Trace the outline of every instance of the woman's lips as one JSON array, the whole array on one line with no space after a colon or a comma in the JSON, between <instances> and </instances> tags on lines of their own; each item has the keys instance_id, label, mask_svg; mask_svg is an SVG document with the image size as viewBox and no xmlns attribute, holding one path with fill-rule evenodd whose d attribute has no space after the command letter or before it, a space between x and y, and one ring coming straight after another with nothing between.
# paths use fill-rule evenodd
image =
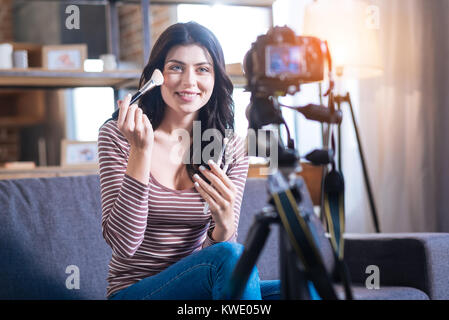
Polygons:
<instances>
[{"instance_id":1,"label":"woman's lips","mask_svg":"<svg viewBox=\"0 0 449 320\"><path fill-rule=\"evenodd\" d=\"M178 92L174 93L183 101L186 102L190 102L194 100L199 94L200 93L192 92L182 91L184 92Z\"/></svg>"}]
</instances>

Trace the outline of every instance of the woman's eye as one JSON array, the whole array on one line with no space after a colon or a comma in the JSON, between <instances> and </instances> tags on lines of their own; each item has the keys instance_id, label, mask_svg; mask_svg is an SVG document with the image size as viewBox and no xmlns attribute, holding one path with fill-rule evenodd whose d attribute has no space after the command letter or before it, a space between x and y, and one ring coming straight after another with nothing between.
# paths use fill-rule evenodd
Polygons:
<instances>
[{"instance_id":1,"label":"woman's eye","mask_svg":"<svg viewBox=\"0 0 449 320\"><path fill-rule=\"evenodd\" d=\"M209 72L209 69L206 67L200 67L199 70L201 72Z\"/></svg>"},{"instance_id":2,"label":"woman's eye","mask_svg":"<svg viewBox=\"0 0 449 320\"><path fill-rule=\"evenodd\" d=\"M174 65L169 68L171 70L178 71L182 70L182 67L178 65Z\"/></svg>"}]
</instances>

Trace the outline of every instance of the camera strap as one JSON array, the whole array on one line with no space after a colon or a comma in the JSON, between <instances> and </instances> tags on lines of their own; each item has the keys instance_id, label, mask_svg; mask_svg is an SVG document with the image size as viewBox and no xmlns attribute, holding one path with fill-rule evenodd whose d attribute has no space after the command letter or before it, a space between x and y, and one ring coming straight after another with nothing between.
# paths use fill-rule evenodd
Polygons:
<instances>
[{"instance_id":1,"label":"camera strap","mask_svg":"<svg viewBox=\"0 0 449 320\"><path fill-rule=\"evenodd\" d=\"M345 228L344 194L344 183L343 176L333 167L332 170L326 175L324 183L324 209L332 246L338 258L343 260L344 252L344 241L343 236Z\"/></svg>"},{"instance_id":2,"label":"camera strap","mask_svg":"<svg viewBox=\"0 0 449 320\"><path fill-rule=\"evenodd\" d=\"M313 225L309 217L307 212L300 212L294 196L292 192L289 188L282 188L282 190L271 190L271 194L278 213L292 245L298 257L302 262L306 272L307 277L312 281L318 293L323 299L336 300L337 296L332 284L330 277L326 269L319 250L315 227Z\"/></svg>"},{"instance_id":3,"label":"camera strap","mask_svg":"<svg viewBox=\"0 0 449 320\"><path fill-rule=\"evenodd\" d=\"M342 174L336 169L335 162L332 160L332 170L325 175L323 187L324 213L327 223L330 236L330 240L335 256L338 269L340 273L340 277L343 283L345 290L346 299L352 300L352 292L350 286L350 279L348 270L344 260L344 243L345 221L344 196L344 179ZM332 148L335 149L335 143L334 136L332 133Z\"/></svg>"}]
</instances>

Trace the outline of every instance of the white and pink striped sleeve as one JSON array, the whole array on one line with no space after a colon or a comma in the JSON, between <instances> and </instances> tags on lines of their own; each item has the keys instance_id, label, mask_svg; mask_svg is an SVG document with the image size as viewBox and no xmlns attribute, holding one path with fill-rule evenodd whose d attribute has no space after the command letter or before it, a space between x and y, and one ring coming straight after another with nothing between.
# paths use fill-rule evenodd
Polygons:
<instances>
[{"instance_id":1,"label":"white and pink striped sleeve","mask_svg":"<svg viewBox=\"0 0 449 320\"><path fill-rule=\"evenodd\" d=\"M147 224L148 210L148 200L149 184L145 185L125 173L127 166L129 151L129 145L126 139L121 134L116 125L116 121L112 120L105 124L100 128L98 140L98 150L100 173L101 201L102 207L102 230L104 239L112 249L117 256L128 257L132 257L139 247L143 240Z\"/></svg>"}]
</instances>

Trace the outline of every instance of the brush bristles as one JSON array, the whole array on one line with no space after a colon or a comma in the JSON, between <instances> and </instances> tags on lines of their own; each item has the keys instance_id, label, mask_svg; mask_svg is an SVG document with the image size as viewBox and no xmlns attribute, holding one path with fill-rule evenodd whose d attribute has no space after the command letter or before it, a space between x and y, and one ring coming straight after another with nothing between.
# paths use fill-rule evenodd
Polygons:
<instances>
[{"instance_id":1,"label":"brush bristles","mask_svg":"<svg viewBox=\"0 0 449 320\"><path fill-rule=\"evenodd\" d=\"M155 86L159 86L163 83L164 79L162 74L159 69L155 69L150 80L146 82L140 90L139 90L142 94L155 87Z\"/></svg>"},{"instance_id":2,"label":"brush bristles","mask_svg":"<svg viewBox=\"0 0 449 320\"><path fill-rule=\"evenodd\" d=\"M163 84L164 80L163 76L160 70L159 69L155 69L152 75L151 80L154 81L155 85L159 86Z\"/></svg>"}]
</instances>

